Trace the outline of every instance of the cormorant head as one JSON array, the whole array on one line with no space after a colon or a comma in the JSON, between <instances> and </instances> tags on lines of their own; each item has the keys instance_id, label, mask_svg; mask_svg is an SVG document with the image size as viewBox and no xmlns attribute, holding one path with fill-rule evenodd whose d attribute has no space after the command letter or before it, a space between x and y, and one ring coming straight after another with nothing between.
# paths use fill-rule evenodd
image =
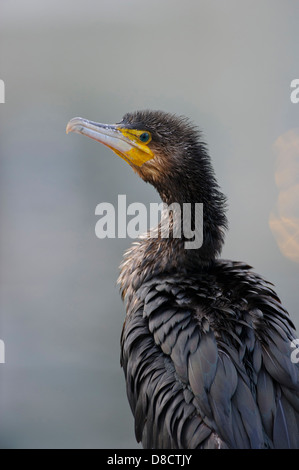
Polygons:
<instances>
[{"instance_id":1,"label":"cormorant head","mask_svg":"<svg viewBox=\"0 0 299 470\"><path fill-rule=\"evenodd\" d=\"M163 201L168 204L177 203L181 205L185 203L203 203L203 228L204 244L200 250L201 260L209 260L213 258L220 252L223 241L223 234L227 223L225 213L225 198L219 190L205 145L202 143L199 132L190 122L187 118L159 111L138 111L131 113L127 113L119 123L112 125L102 124L79 118L74 118L68 122L66 132L76 132L87 136L107 146L128 163L143 180L152 184L158 191Z\"/></svg>"},{"instance_id":2,"label":"cormorant head","mask_svg":"<svg viewBox=\"0 0 299 470\"><path fill-rule=\"evenodd\" d=\"M163 200L170 202L178 201L184 193L186 202L192 198L190 191L195 180L197 187L213 184L213 172L206 152L205 145L201 142L199 131L184 117L160 111L150 111L146 110L126 114L119 123L112 125L102 124L80 118L74 118L69 121L66 131L80 133L106 145L127 162L143 180L152 184L157 188Z\"/></svg>"}]
</instances>

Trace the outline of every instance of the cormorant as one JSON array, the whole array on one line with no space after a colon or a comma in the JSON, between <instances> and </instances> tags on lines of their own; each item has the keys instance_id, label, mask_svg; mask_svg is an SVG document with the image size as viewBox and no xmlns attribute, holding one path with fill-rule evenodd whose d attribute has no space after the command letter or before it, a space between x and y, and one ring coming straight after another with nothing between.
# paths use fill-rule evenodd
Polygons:
<instances>
[{"instance_id":1,"label":"cormorant","mask_svg":"<svg viewBox=\"0 0 299 470\"><path fill-rule=\"evenodd\" d=\"M225 213L226 201L217 184L206 147L199 132L188 119L160 111L139 111L126 114L117 125L101 124L76 117L68 123L67 130L86 135L106 145L124 159L142 179L155 187L165 203L190 203L203 202L203 245L197 249L186 249L184 235L175 239L171 228L169 238L163 238L158 230L155 237L148 234L138 239L125 255L119 279L123 298L126 302L126 316L121 337L121 364L125 373L128 399L135 418L135 432L137 440L146 448L192 449L197 448L299 448L299 367L291 358L292 342L296 337L294 326L287 312L283 307L271 284L253 272L250 266L242 262L228 261L219 258L227 225Z\"/></svg>"}]
</instances>

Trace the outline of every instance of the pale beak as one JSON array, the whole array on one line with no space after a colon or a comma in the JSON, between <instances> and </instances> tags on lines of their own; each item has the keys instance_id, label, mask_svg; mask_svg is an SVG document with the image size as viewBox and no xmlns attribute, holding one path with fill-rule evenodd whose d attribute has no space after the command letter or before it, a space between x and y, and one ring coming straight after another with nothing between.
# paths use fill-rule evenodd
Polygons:
<instances>
[{"instance_id":1,"label":"pale beak","mask_svg":"<svg viewBox=\"0 0 299 470\"><path fill-rule=\"evenodd\" d=\"M141 166L146 161L151 159L154 155L147 145L142 144L136 137L134 134L130 134L127 129L123 129L118 125L111 125L103 124L87 120L79 117L75 117L68 122L66 129L66 133L73 132L85 135L105 145L114 151L118 155L130 164Z\"/></svg>"}]
</instances>

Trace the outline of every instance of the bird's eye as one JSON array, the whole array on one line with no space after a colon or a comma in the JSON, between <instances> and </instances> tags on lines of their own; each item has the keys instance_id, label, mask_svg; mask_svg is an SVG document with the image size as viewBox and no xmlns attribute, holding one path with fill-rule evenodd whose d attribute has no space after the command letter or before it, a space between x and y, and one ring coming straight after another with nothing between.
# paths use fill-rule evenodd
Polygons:
<instances>
[{"instance_id":1,"label":"bird's eye","mask_svg":"<svg viewBox=\"0 0 299 470\"><path fill-rule=\"evenodd\" d=\"M143 143L147 143L150 139L150 134L147 132L143 132L139 137L139 138Z\"/></svg>"}]
</instances>

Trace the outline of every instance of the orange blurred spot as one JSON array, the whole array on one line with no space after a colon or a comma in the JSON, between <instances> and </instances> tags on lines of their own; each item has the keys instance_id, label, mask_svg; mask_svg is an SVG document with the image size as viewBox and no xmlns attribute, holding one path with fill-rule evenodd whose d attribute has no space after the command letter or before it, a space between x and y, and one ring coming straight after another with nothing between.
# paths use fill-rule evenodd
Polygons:
<instances>
[{"instance_id":1,"label":"orange blurred spot","mask_svg":"<svg viewBox=\"0 0 299 470\"><path fill-rule=\"evenodd\" d=\"M299 262L299 129L292 129L278 138L274 144L274 148L278 155L276 163L275 180L280 191L278 197L276 208L270 213L269 224L270 228L283 255L296 262Z\"/></svg>"}]
</instances>

